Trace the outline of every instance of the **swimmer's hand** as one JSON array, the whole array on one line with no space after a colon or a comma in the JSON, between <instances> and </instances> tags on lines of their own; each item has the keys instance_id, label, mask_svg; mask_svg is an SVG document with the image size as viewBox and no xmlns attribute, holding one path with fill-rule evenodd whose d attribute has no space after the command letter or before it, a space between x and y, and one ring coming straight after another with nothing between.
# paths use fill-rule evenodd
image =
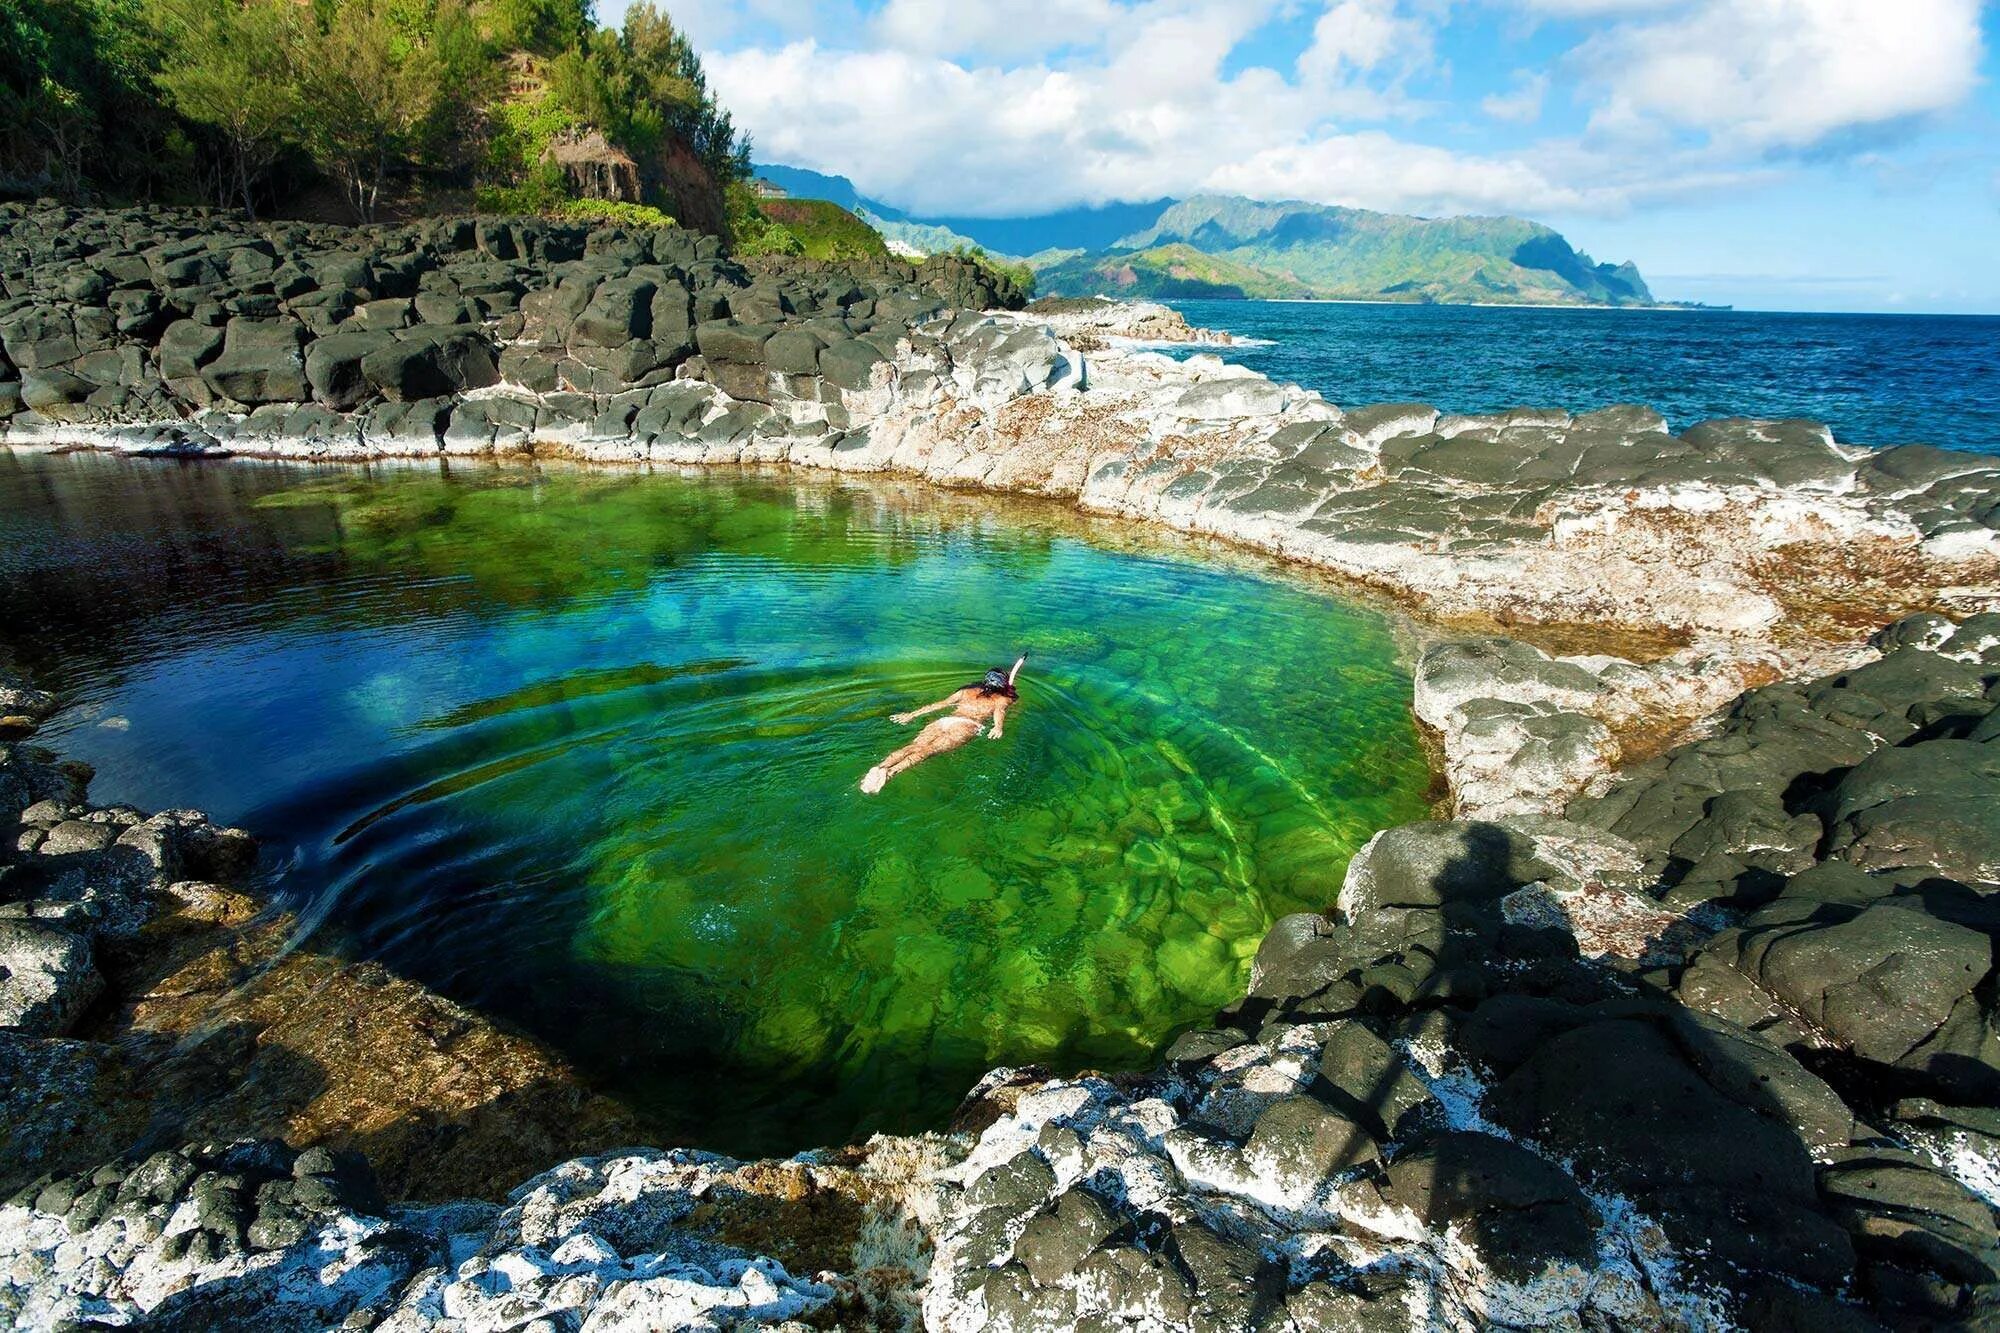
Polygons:
<instances>
[{"instance_id":1,"label":"swimmer's hand","mask_svg":"<svg viewBox=\"0 0 2000 1333\"><path fill-rule=\"evenodd\" d=\"M892 715L891 721L900 725L906 725L913 721L916 715L914 712L904 712Z\"/></svg>"},{"instance_id":2,"label":"swimmer's hand","mask_svg":"<svg viewBox=\"0 0 2000 1333\"><path fill-rule=\"evenodd\" d=\"M987 733L987 739L992 740L996 740L1000 739L1003 733L997 723L992 730Z\"/></svg>"}]
</instances>

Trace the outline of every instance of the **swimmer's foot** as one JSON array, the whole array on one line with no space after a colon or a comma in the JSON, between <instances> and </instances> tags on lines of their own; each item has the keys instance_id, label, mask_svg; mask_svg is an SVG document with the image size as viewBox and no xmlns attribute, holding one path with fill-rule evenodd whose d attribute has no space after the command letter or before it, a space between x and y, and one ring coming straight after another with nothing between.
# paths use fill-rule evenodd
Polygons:
<instances>
[{"instance_id":1,"label":"swimmer's foot","mask_svg":"<svg viewBox=\"0 0 2000 1333\"><path fill-rule=\"evenodd\" d=\"M880 766L874 766L866 773L860 783L860 790L865 794L875 794L880 792L885 785L890 775L886 769Z\"/></svg>"}]
</instances>

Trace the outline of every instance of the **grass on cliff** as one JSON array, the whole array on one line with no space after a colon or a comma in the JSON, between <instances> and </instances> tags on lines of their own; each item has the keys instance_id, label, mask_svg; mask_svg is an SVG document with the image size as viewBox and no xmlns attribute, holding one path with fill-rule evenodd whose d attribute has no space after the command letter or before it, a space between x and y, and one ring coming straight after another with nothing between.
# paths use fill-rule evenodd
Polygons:
<instances>
[{"instance_id":1,"label":"grass on cliff","mask_svg":"<svg viewBox=\"0 0 2000 1333\"><path fill-rule=\"evenodd\" d=\"M726 192L729 227L735 253L740 256L787 255L834 261L889 257L890 253L882 236L866 222L842 206L822 199L759 199L747 185L734 184Z\"/></svg>"}]
</instances>

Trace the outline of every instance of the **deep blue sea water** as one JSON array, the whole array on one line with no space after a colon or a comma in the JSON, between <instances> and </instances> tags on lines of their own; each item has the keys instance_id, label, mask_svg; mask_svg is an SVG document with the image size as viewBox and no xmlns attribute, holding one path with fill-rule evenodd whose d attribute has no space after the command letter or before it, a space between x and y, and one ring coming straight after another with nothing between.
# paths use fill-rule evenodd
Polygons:
<instances>
[{"instance_id":1,"label":"deep blue sea water","mask_svg":"<svg viewBox=\"0 0 2000 1333\"><path fill-rule=\"evenodd\" d=\"M1281 381L1293 381L1345 406L1391 401L1423 401L1450 412L1481 412L1523 406L1587 410L1625 401L1653 405L1677 428L1720 416L1805 417L1827 422L1842 442L1882 446L1917 442L2000 455L2000 317L1577 309L1187 300L1171 302L1196 324L1271 341L1270 345L1224 349L1223 355Z\"/></svg>"}]
</instances>

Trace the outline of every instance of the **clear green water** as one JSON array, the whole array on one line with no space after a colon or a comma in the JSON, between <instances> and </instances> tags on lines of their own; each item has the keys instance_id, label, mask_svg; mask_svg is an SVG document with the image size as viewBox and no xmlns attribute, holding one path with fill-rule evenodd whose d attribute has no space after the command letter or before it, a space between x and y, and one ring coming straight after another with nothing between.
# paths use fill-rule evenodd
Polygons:
<instances>
[{"instance_id":1,"label":"clear green water","mask_svg":"<svg viewBox=\"0 0 2000 1333\"><path fill-rule=\"evenodd\" d=\"M1130 1067L1240 993L1255 945L1276 915L1331 902L1349 857L1377 828L1422 815L1429 776L1408 715L1409 682L1383 618L1304 584L1171 552L1036 506L911 489L782 479L527 471L323 471L255 465L201 468L64 457L0 461L0 583L38 657L76 700L56 744L100 766L97 798L204 807L265 837L275 891L328 937L551 1040L597 1080L703 1144L757 1153L937 1123L989 1066ZM1023 649L1034 654L1004 739L969 743L863 798L854 785L871 762L912 735L886 715L936 698Z\"/></svg>"}]
</instances>

